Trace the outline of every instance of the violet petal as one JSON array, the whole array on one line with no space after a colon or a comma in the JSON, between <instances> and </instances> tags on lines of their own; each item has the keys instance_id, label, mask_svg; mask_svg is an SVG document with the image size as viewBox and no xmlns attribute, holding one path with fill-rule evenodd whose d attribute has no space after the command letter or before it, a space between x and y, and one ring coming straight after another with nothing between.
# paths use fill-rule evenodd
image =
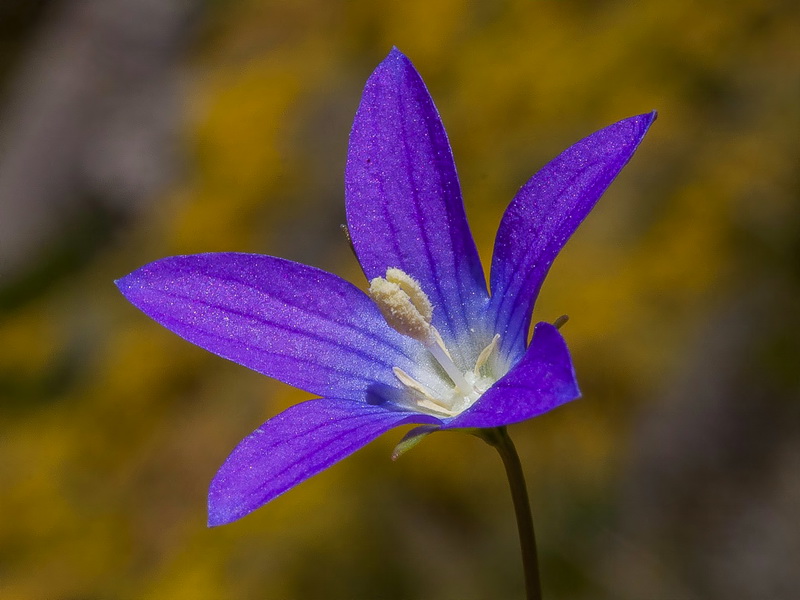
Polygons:
<instances>
[{"instance_id":1,"label":"violet petal","mask_svg":"<svg viewBox=\"0 0 800 600\"><path fill-rule=\"evenodd\" d=\"M480 397L476 404L446 424L446 428L482 428L503 426L535 417L580 396L573 366L566 343L556 328L551 324L542 322L536 325L531 343L521 361Z\"/></svg>"},{"instance_id":2,"label":"violet petal","mask_svg":"<svg viewBox=\"0 0 800 600\"><path fill-rule=\"evenodd\" d=\"M496 331L501 334L503 351L514 356L523 352L531 319L532 309L542 283L555 257L613 180L631 157L656 116L655 112L629 118L605 128L576 143L540 170L520 189L503 216L496 239L491 274L491 310L494 314Z\"/></svg>"},{"instance_id":3,"label":"violet petal","mask_svg":"<svg viewBox=\"0 0 800 600\"><path fill-rule=\"evenodd\" d=\"M298 404L269 420L239 443L219 470L210 486L208 502L208 524L213 527L237 520L300 483L346 457L393 427L413 423L439 424L439 420L431 416L388 410L381 406L336 399L317 399Z\"/></svg>"},{"instance_id":4,"label":"violet petal","mask_svg":"<svg viewBox=\"0 0 800 600\"><path fill-rule=\"evenodd\" d=\"M165 258L145 266L118 281L117 285L128 300L156 321L196 345L249 368L315 394L362 401L371 396L386 397L402 387L391 371L394 366L409 370L414 368L414 357L420 345L389 328L376 306L363 292L348 282L321 270L275 257L237 253L214 253Z\"/></svg>"},{"instance_id":5,"label":"violet petal","mask_svg":"<svg viewBox=\"0 0 800 600\"><path fill-rule=\"evenodd\" d=\"M395 48L369 78L352 128L346 171L346 209L351 239L367 279L384 276L388 267L400 268L418 280L434 306L433 323L446 341L456 340L456 332L468 331L470 321L487 303L486 284L474 242L467 223L453 157L440 117L420 76L406 57Z\"/></svg>"}]
</instances>

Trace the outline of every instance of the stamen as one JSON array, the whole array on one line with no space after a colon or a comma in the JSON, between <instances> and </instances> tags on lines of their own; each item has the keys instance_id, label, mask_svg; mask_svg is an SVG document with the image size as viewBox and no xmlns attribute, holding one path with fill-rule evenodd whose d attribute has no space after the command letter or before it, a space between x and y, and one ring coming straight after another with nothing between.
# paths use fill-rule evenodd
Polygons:
<instances>
[{"instance_id":1,"label":"stamen","mask_svg":"<svg viewBox=\"0 0 800 600\"><path fill-rule=\"evenodd\" d=\"M380 310L389 325L397 331L424 343L428 343L430 336L432 308L427 298L418 286L414 287L409 285L409 281L415 283L411 278L404 274L407 280L394 276L393 280L378 277L371 280L368 293ZM403 273L395 268L388 271L396 271ZM411 294L405 290L411 290Z\"/></svg>"},{"instance_id":2,"label":"stamen","mask_svg":"<svg viewBox=\"0 0 800 600\"><path fill-rule=\"evenodd\" d=\"M497 346L500 338L500 334L495 334L491 342L482 350L477 359L473 372L477 378L480 376L480 370L484 365Z\"/></svg>"},{"instance_id":3,"label":"stamen","mask_svg":"<svg viewBox=\"0 0 800 600\"><path fill-rule=\"evenodd\" d=\"M427 399L435 402L434 398L427 389L420 383L414 379L399 367L393 367L392 369L393 373L400 382L407 387L419 393Z\"/></svg>"},{"instance_id":4,"label":"stamen","mask_svg":"<svg viewBox=\"0 0 800 600\"><path fill-rule=\"evenodd\" d=\"M441 365L456 387L457 391L464 395L469 394L472 388L467 382L462 372L454 363L450 356L439 345L435 343L425 345L440 365Z\"/></svg>"},{"instance_id":5,"label":"stamen","mask_svg":"<svg viewBox=\"0 0 800 600\"><path fill-rule=\"evenodd\" d=\"M448 358L452 361L452 357L447 349L443 339L438 331L435 327L431 326L431 331L433 335L435 343L441 348Z\"/></svg>"},{"instance_id":6,"label":"stamen","mask_svg":"<svg viewBox=\"0 0 800 600\"><path fill-rule=\"evenodd\" d=\"M396 268L388 268L386 274L386 280L397 285L408 297L410 301L422 317L427 323L431 323L432 317L433 307L428 297L422 289L417 281L400 269Z\"/></svg>"},{"instance_id":7,"label":"stamen","mask_svg":"<svg viewBox=\"0 0 800 600\"><path fill-rule=\"evenodd\" d=\"M394 367L393 373L401 383L419 396L416 400L418 406L428 410L452 416L476 400L484 390L475 382L481 378L479 372L497 346L500 335L496 335L487 347L482 350L472 371L464 371L456 365L441 335L432 324L433 306L418 282L401 269L389 268L385 277L377 277L371 280L368 293L383 315L388 325L397 331L422 343L452 382L453 387L452 394L444 398L437 398L424 386L401 369Z\"/></svg>"},{"instance_id":8,"label":"stamen","mask_svg":"<svg viewBox=\"0 0 800 600\"><path fill-rule=\"evenodd\" d=\"M450 408L439 401L420 383L414 379L404 371L398 367L393 367L393 373L402 384L421 395L423 397L417 401L418 405L451 417L454 413Z\"/></svg>"},{"instance_id":9,"label":"stamen","mask_svg":"<svg viewBox=\"0 0 800 600\"><path fill-rule=\"evenodd\" d=\"M417 406L421 408L425 408L430 413L434 413L433 416L439 415L445 417L451 417L456 415L458 412L450 409L443 408L439 405L428 401L424 399L420 399L422 400L417 400Z\"/></svg>"}]
</instances>

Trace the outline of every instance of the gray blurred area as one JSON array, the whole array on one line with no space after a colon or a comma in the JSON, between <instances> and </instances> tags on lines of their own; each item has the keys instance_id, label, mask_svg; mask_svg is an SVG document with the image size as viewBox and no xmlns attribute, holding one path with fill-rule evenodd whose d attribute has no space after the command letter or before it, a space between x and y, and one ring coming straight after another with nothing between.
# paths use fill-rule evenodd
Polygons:
<instances>
[{"instance_id":1,"label":"gray blurred area","mask_svg":"<svg viewBox=\"0 0 800 600\"><path fill-rule=\"evenodd\" d=\"M46 258L42 248L78 244L86 253L98 242L95 222L101 218L109 227L144 210L180 172L179 139L183 110L181 69L203 3L199 0L45 0L38 2L5 2L0 14L7 26L27 31L5 49L17 59L8 66L2 88L0 114L0 282L14 281Z\"/></svg>"},{"instance_id":2,"label":"gray blurred area","mask_svg":"<svg viewBox=\"0 0 800 600\"><path fill-rule=\"evenodd\" d=\"M770 277L752 273L751 288L721 304L710 319L696 331L692 344L674 376L673 385L643 410L631 435L629 465L618 500L619 527L604 542L611 550L604 563L608 589L626 590L624 598L685 599L791 600L800 591L800 519L800 372L800 344L796 336L800 328L796 287Z\"/></svg>"}]
</instances>

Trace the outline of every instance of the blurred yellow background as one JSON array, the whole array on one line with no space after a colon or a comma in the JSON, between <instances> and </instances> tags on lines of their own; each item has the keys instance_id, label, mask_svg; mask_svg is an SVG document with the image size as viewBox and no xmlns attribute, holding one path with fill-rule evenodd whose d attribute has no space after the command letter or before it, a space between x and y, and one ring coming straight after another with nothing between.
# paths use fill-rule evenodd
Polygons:
<instances>
[{"instance_id":1,"label":"blurred yellow background","mask_svg":"<svg viewBox=\"0 0 800 600\"><path fill-rule=\"evenodd\" d=\"M800 549L800 269L800 4L787 1L636 2L571 0L260 1L256 0L10 0L0 8L0 599L496 599L520 597L522 586L515 526L502 466L490 447L467 435L437 434L394 463L388 457L403 432L395 431L232 526L205 528L206 485L242 436L305 395L196 348L150 321L122 298L111 281L154 259L174 254L235 250L277 255L324 268L364 284L341 232L346 141L364 81L394 44L411 58L429 86L450 135L472 228L487 266L497 223L517 188L544 163L578 139L621 118L656 109L660 116L639 151L558 259L536 307L536 320L572 317L562 331L571 346L584 398L511 429L528 478L548 599L677 600L796 598Z\"/></svg>"}]
</instances>

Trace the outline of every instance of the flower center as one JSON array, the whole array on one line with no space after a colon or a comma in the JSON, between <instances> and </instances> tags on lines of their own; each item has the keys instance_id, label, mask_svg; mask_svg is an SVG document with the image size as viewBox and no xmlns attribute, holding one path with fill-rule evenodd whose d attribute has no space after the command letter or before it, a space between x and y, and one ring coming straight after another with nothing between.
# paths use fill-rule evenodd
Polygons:
<instances>
[{"instance_id":1,"label":"flower center","mask_svg":"<svg viewBox=\"0 0 800 600\"><path fill-rule=\"evenodd\" d=\"M439 368L433 375L434 381L430 381L431 377L426 377L424 383L398 367L393 368L394 375L407 389L416 409L438 416L455 416L471 406L497 379L492 373L483 373L492 370L486 367L499 342L500 337L497 333L486 346L479 352L472 368L465 369L457 365L439 333L432 324L433 306L417 281L400 269L389 267L385 277L378 277L371 280L368 292L390 326L397 331L422 343ZM425 371L425 365L420 365L421 371Z\"/></svg>"}]
</instances>

